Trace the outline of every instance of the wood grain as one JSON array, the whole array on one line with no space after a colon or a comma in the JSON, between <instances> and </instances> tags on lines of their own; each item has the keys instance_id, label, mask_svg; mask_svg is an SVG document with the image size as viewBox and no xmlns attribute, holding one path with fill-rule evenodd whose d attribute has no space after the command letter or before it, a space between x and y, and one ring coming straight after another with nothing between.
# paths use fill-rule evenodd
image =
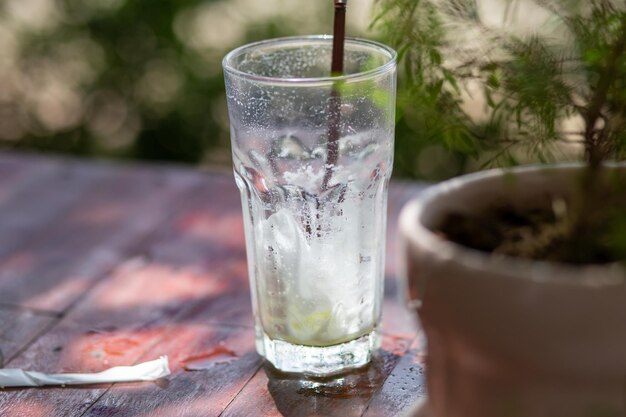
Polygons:
<instances>
[{"instance_id":1,"label":"wood grain","mask_svg":"<svg viewBox=\"0 0 626 417\"><path fill-rule=\"evenodd\" d=\"M156 345L145 357L154 357L165 354L169 356L172 374L163 384L116 384L91 407L85 415L90 416L126 416L130 415L164 417L218 416L250 379L263 362L255 351L253 330L248 328L236 328L206 324L210 316L193 314L172 325L162 341ZM212 352L223 349L233 352L235 356L230 360L223 361L210 359ZM190 371L184 369L187 359L208 357L204 361L198 360L196 370Z\"/></svg>"},{"instance_id":2,"label":"wood grain","mask_svg":"<svg viewBox=\"0 0 626 417\"><path fill-rule=\"evenodd\" d=\"M24 157L20 155L9 154L0 152L0 205L4 205L7 201L11 201L13 197L19 190L28 186L28 184L36 183L48 173L52 172L59 167L60 163L55 160L42 160Z\"/></svg>"},{"instance_id":3,"label":"wood grain","mask_svg":"<svg viewBox=\"0 0 626 417\"><path fill-rule=\"evenodd\" d=\"M397 416L404 412L423 391L421 349L411 315L401 306L395 270L396 219L401 206L423 187L409 183L393 183L390 189L383 333L384 345L370 366L335 379L313 380L279 373L261 360L255 351L240 201L232 176L171 167L98 164L62 159L0 154L0 345L10 366L53 372L76 371L89 372L169 355L173 375L156 383L121 384L63 388L16 389L0 391L0 416L223 416ZM227 359L212 360L215 352L229 351ZM198 370L188 371L190 360Z\"/></svg>"},{"instance_id":4,"label":"wood grain","mask_svg":"<svg viewBox=\"0 0 626 417\"><path fill-rule=\"evenodd\" d=\"M218 178L210 180L199 174L198 179L216 184L213 190L195 187L180 195L173 214L167 218L136 253L136 257L121 265L72 310L58 326L43 336L10 365L49 371L97 371L113 365L135 363L148 353L155 356L166 353L175 358L185 355L191 356L219 341L220 335L234 337L242 332L242 327L218 327L218 332L207 323L236 322L242 308L248 321L250 305L245 275L236 277L232 271L246 272L240 268L220 268L205 259L224 259L223 254L211 255L213 248L223 252L217 235L204 236L199 224L208 221L208 229L221 234L228 225L219 214L239 201L234 198L227 199L217 198L225 189L221 188L227 184L231 194L235 191L233 185ZM41 390L17 390L0 397L0 415L15 413L19 410L43 408L52 415L79 416L89 409L91 413L110 415L111 405L90 406L109 389L109 385L87 388L53 388ZM253 349L251 329L246 329L248 342L238 342L237 349L249 348L240 352L239 373L231 371L233 392L220 391L224 408L255 371L260 359ZM175 396L175 390L186 378L181 375L167 392ZM237 263L245 261L240 250ZM195 392L200 392L192 383L188 388ZM192 377L202 379L202 371ZM55 396L55 401L45 401L50 396ZM130 386L134 391L141 384ZM217 382L223 384L223 378L218 377ZM168 245L173 240L180 245Z\"/></svg>"},{"instance_id":5,"label":"wood grain","mask_svg":"<svg viewBox=\"0 0 626 417\"><path fill-rule=\"evenodd\" d=\"M373 398L367 410L362 416L367 417L392 416L401 415L411 408L414 403L419 399L425 397L426 393L426 384L424 370L423 349L414 348L406 353L398 362L380 389Z\"/></svg>"},{"instance_id":6,"label":"wood grain","mask_svg":"<svg viewBox=\"0 0 626 417\"><path fill-rule=\"evenodd\" d=\"M263 417L288 416L300 417L343 416L347 417L361 416L367 407L372 397L382 385L411 342L396 338L384 338L383 346L368 366L337 377L324 379L309 379L279 372L266 364L240 393L222 415L224 417L240 417L249 416L252 410L255 416Z\"/></svg>"},{"instance_id":7,"label":"wood grain","mask_svg":"<svg viewBox=\"0 0 626 417\"><path fill-rule=\"evenodd\" d=\"M0 306L0 368L12 360L14 356L24 348L45 330L59 319L57 315L49 313L37 312L28 309L12 307L6 307Z\"/></svg>"},{"instance_id":8,"label":"wood grain","mask_svg":"<svg viewBox=\"0 0 626 417\"><path fill-rule=\"evenodd\" d=\"M130 167L109 166L113 174L102 180L91 181L87 191L76 204L66 210L60 217L40 228L33 238L9 257L0 262L0 302L18 304L35 308L63 312L93 286L95 281L114 266L158 225L165 219L170 211L167 206L173 203L184 190L199 180L194 177L169 175L167 171L162 171ZM84 165L73 171L70 177L89 175L90 167ZM71 182L68 178L55 186L59 188L72 187ZM35 202L40 205L48 202Z\"/></svg>"},{"instance_id":9,"label":"wood grain","mask_svg":"<svg viewBox=\"0 0 626 417\"><path fill-rule=\"evenodd\" d=\"M31 239L36 238L37 234L72 204L78 201L86 188L94 182L97 178L113 174L108 170L98 169L80 170L82 175L76 175L77 163L70 163L64 164L58 161L43 161L21 158L17 160L2 158L0 162L0 235L0 259L13 255Z\"/></svg>"},{"instance_id":10,"label":"wood grain","mask_svg":"<svg viewBox=\"0 0 626 417\"><path fill-rule=\"evenodd\" d=\"M186 277L184 273L176 273L146 265L140 260L131 260L117 269L114 274L107 278L62 319L58 325L41 337L11 363L10 367L21 367L48 372L96 372L112 366L134 364L172 331L172 322L189 304L189 285L197 285L196 279ZM8 390L0 396L0 415L11 415L19 410L44 408L49 415L80 416L108 389L109 385L80 387ZM163 286L166 290L158 299L151 299L149 294L156 294ZM207 291L211 288L218 290L209 284L204 286Z\"/></svg>"}]
</instances>

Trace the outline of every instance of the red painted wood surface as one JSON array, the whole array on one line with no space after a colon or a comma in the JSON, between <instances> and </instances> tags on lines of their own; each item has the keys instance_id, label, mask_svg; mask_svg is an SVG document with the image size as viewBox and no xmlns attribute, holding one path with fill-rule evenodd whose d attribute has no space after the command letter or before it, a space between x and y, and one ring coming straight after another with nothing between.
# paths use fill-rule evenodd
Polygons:
<instances>
[{"instance_id":1,"label":"red painted wood surface","mask_svg":"<svg viewBox=\"0 0 626 417\"><path fill-rule=\"evenodd\" d=\"M409 183L392 183L390 190L383 334L383 346L370 366L346 375L321 381L281 374L271 368L255 353L239 193L230 174L160 166L112 164L0 153L0 353L5 367L17 367L49 372L91 372L168 355L173 375L155 383L134 383L91 386L0 390L0 416L312 416L401 416L424 392L420 336L412 319L400 303L395 276L396 220L400 207L422 187Z\"/></svg>"}]
</instances>

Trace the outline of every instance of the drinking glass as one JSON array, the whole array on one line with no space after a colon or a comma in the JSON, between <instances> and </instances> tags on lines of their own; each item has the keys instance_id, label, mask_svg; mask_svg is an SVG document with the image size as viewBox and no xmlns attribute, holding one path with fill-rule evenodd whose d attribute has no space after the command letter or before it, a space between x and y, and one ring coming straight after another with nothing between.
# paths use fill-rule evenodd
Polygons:
<instances>
[{"instance_id":1,"label":"drinking glass","mask_svg":"<svg viewBox=\"0 0 626 417\"><path fill-rule=\"evenodd\" d=\"M378 346L383 290L387 188L392 169L396 75L396 52L382 44L362 39L345 39L344 75L331 76L332 36L309 36L274 39L243 46L230 52L223 60L230 125L235 178L241 193L248 263L258 352L280 370L315 375L330 375L368 363L372 353Z\"/></svg>"}]
</instances>

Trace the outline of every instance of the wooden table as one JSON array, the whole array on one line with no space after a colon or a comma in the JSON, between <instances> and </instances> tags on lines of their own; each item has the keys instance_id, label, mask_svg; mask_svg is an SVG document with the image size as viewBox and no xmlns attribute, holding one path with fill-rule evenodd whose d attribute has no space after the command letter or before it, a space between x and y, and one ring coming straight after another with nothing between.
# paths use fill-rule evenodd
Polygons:
<instances>
[{"instance_id":1,"label":"wooden table","mask_svg":"<svg viewBox=\"0 0 626 417\"><path fill-rule=\"evenodd\" d=\"M420 337L409 314L399 305L394 274L395 223L400 206L420 189L419 185L395 182L390 188L388 258L384 312L384 343L371 366L339 378L316 382L275 372L255 353L239 194L230 173L200 171L176 167L114 164L15 154L0 154L0 345L2 366L52 372L93 372L117 365L128 365L168 354L173 375L155 383L132 383L71 388L0 389L0 416L165 416L400 416L424 391ZM210 359L217 349L231 350L236 359L222 362ZM186 370L190 363L196 364L195 371Z\"/></svg>"}]
</instances>

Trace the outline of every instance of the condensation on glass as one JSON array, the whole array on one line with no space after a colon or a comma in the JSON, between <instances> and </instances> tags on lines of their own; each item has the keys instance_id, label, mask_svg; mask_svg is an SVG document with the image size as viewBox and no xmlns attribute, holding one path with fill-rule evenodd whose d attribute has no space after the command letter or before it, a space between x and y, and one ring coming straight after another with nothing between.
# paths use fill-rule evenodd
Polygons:
<instances>
[{"instance_id":1,"label":"condensation on glass","mask_svg":"<svg viewBox=\"0 0 626 417\"><path fill-rule=\"evenodd\" d=\"M224 59L224 65L235 178L241 192L252 297L258 351L280 370L318 375L332 374L367 363L373 350L378 346L383 286L387 187L392 168L394 127L396 54L384 45L364 40L346 39L344 76L330 77L332 38L320 36L275 39L245 46L231 52ZM337 137L335 156L329 154L329 138Z\"/></svg>"}]
</instances>

